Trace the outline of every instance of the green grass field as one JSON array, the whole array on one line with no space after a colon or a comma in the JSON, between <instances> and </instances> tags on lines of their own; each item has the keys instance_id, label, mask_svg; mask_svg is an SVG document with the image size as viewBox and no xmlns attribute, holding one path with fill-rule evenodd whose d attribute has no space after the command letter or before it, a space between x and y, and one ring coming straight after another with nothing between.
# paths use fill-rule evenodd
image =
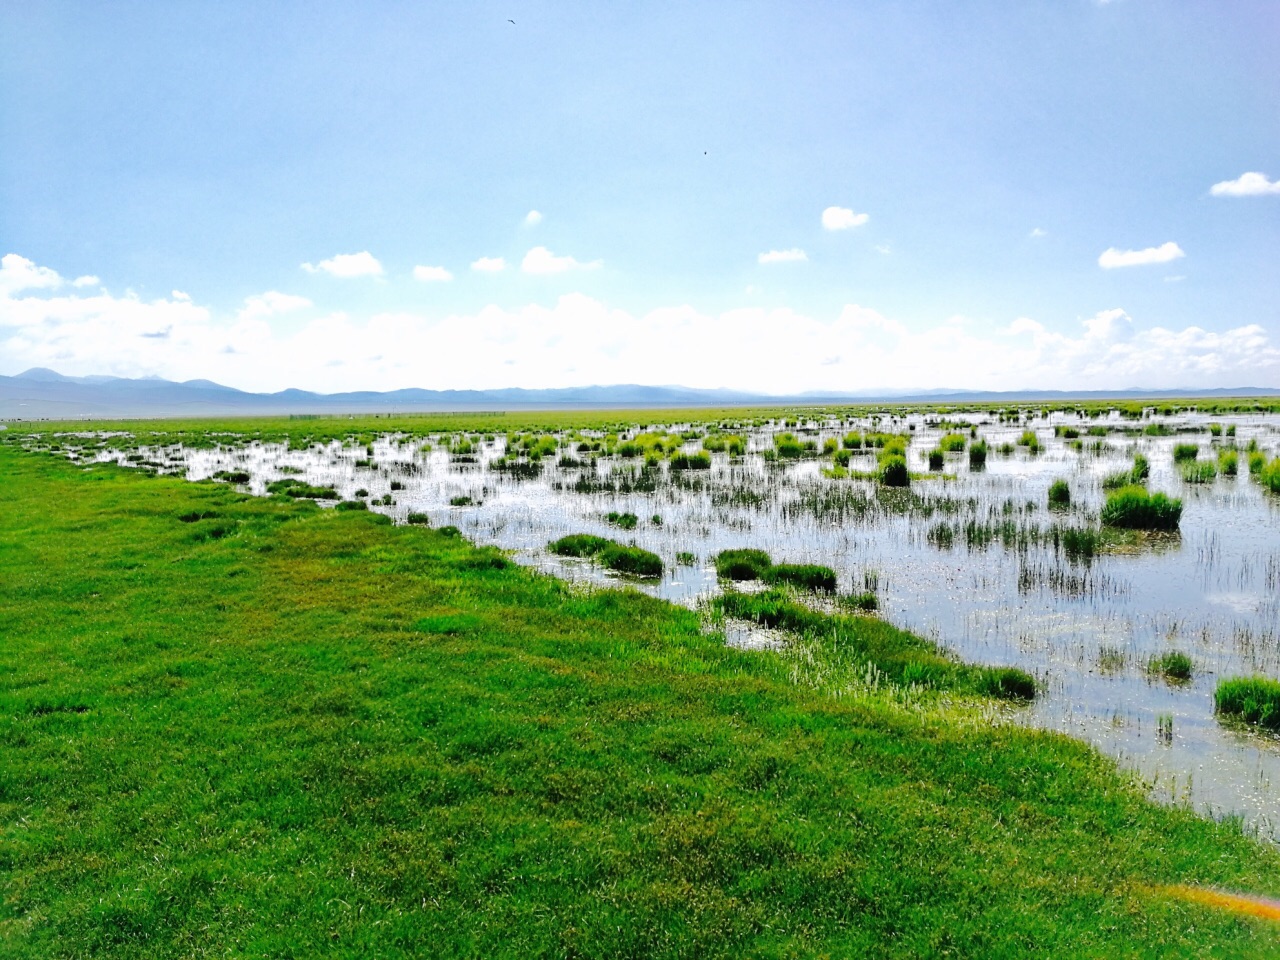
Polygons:
<instances>
[{"instance_id":1,"label":"green grass field","mask_svg":"<svg viewBox=\"0 0 1280 960\"><path fill-rule=\"evenodd\" d=\"M241 957L1274 957L1280 928L1154 892L1170 883L1280 896L1280 854L1224 824L1153 804L1113 764L1079 742L1000 721L1010 705L857 681L867 665L811 639L790 654L731 650L692 613L631 591L587 592L506 563L500 554L420 526L394 527L370 512L340 512L112 467L88 468L0 443L0 886L0 955L6 958Z\"/></svg>"}]
</instances>

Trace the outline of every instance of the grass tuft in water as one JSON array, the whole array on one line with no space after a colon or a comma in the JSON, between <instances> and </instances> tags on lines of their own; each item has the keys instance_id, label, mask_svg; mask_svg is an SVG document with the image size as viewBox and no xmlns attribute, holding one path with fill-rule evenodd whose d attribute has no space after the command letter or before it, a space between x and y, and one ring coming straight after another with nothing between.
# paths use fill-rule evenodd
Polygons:
<instances>
[{"instance_id":1,"label":"grass tuft in water","mask_svg":"<svg viewBox=\"0 0 1280 960\"><path fill-rule=\"evenodd\" d=\"M1048 503L1050 507L1054 507L1061 508L1070 506L1071 500L1070 489L1067 480L1059 478L1053 481L1048 490Z\"/></svg>"},{"instance_id":2,"label":"grass tuft in water","mask_svg":"<svg viewBox=\"0 0 1280 960\"><path fill-rule=\"evenodd\" d=\"M715 558L715 564L718 577L736 581L748 581L761 579L773 564L768 553L762 550L745 548L720 551Z\"/></svg>"},{"instance_id":3,"label":"grass tuft in water","mask_svg":"<svg viewBox=\"0 0 1280 960\"><path fill-rule=\"evenodd\" d=\"M1219 714L1236 717L1246 722L1275 731L1280 731L1280 682L1262 675L1246 678L1231 678L1220 681L1215 691L1215 709Z\"/></svg>"},{"instance_id":4,"label":"grass tuft in water","mask_svg":"<svg viewBox=\"0 0 1280 960\"><path fill-rule=\"evenodd\" d=\"M1166 531L1177 530L1182 509L1182 500L1169 498L1163 493L1150 494L1145 488L1138 486L1128 486L1109 494L1101 513L1101 520L1104 525L1121 528Z\"/></svg>"},{"instance_id":5,"label":"grass tuft in water","mask_svg":"<svg viewBox=\"0 0 1280 960\"><path fill-rule=\"evenodd\" d=\"M1153 656L1148 663L1148 672L1171 680L1184 681L1191 679L1193 666L1189 656L1179 651L1167 651L1161 654Z\"/></svg>"},{"instance_id":6,"label":"grass tuft in water","mask_svg":"<svg viewBox=\"0 0 1280 960\"><path fill-rule=\"evenodd\" d=\"M1173 459L1175 463L1179 463L1187 461L1193 461L1198 457L1199 447L1197 444L1189 443L1179 443L1174 445L1173 450Z\"/></svg>"},{"instance_id":7,"label":"grass tuft in water","mask_svg":"<svg viewBox=\"0 0 1280 960\"><path fill-rule=\"evenodd\" d=\"M764 573L762 578L769 584L785 584L819 592L832 593L836 591L838 582L836 573L830 567L810 564L777 564L769 567Z\"/></svg>"}]
</instances>

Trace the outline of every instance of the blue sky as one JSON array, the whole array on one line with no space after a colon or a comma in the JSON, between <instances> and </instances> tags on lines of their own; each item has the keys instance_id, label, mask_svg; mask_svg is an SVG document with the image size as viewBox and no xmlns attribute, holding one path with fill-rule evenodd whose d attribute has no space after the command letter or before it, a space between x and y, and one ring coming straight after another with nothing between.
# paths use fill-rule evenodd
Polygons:
<instances>
[{"instance_id":1,"label":"blue sky","mask_svg":"<svg viewBox=\"0 0 1280 960\"><path fill-rule=\"evenodd\" d=\"M1273 3L1185 3L1162 0L930 3L551 4L515 0L471 4L5 3L0 61L0 374L44 364L66 373L206 377L248 389L540 386L637 381L769 390L1280 385L1280 9ZM504 270L474 268L501 257Z\"/></svg>"}]
</instances>

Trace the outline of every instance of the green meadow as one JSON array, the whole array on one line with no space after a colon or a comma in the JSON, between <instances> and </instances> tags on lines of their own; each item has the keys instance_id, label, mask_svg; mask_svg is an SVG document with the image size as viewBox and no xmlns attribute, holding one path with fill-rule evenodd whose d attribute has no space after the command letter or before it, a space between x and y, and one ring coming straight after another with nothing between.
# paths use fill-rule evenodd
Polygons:
<instances>
[{"instance_id":1,"label":"green meadow","mask_svg":"<svg viewBox=\"0 0 1280 960\"><path fill-rule=\"evenodd\" d=\"M717 610L690 611L632 590L575 586L515 565L500 552L419 523L397 526L373 511L323 509L305 497L251 497L224 483L196 482L19 449L16 423L0 443L0 955L6 958L373 957L1274 957L1280 926L1168 895L1170 884L1280 897L1280 853L1226 822L1149 801L1145 786L1079 740L1021 727L1004 679L952 661L929 642L853 610L828 621L774 592L724 601L795 634L786 650L745 651L725 646ZM215 442L220 431L302 443L370 431L545 430L646 418L633 413L129 423L139 442Z\"/></svg>"}]
</instances>

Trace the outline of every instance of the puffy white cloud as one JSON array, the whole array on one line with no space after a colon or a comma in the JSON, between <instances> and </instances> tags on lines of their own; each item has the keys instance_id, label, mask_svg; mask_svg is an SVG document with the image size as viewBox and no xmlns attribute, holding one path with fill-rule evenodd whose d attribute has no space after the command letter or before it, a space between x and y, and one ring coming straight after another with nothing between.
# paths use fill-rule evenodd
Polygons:
<instances>
[{"instance_id":1,"label":"puffy white cloud","mask_svg":"<svg viewBox=\"0 0 1280 960\"><path fill-rule=\"evenodd\" d=\"M413 270L413 275L416 280L423 282L440 282L449 281L453 279L452 273L443 267L438 266L416 265Z\"/></svg>"},{"instance_id":2,"label":"puffy white cloud","mask_svg":"<svg viewBox=\"0 0 1280 960\"><path fill-rule=\"evenodd\" d=\"M543 214L536 209L534 210L530 210L525 216L524 221L527 226L535 226L541 222L543 218Z\"/></svg>"},{"instance_id":3,"label":"puffy white cloud","mask_svg":"<svg viewBox=\"0 0 1280 960\"><path fill-rule=\"evenodd\" d=\"M0 296L32 289L56 289L64 282L57 272L49 268L38 266L32 261L15 253L9 253L0 258Z\"/></svg>"},{"instance_id":4,"label":"puffy white cloud","mask_svg":"<svg viewBox=\"0 0 1280 960\"><path fill-rule=\"evenodd\" d=\"M176 290L171 291L171 297L175 300L190 301L191 299L190 295L182 291L174 289Z\"/></svg>"},{"instance_id":5,"label":"puffy white cloud","mask_svg":"<svg viewBox=\"0 0 1280 960\"><path fill-rule=\"evenodd\" d=\"M681 304L634 315L578 293L509 310L495 306L444 316L389 312L361 318L333 312L287 326L271 323L271 314L302 307L302 299L272 290L248 299L235 316L219 316L194 302L93 294L48 295L34 289L30 295L0 298L0 350L5 374L40 365L69 374L158 375L178 380L205 378L256 391L294 386L326 392L416 386L432 388L543 387L595 383L674 383L778 393L948 387L976 389L1280 386L1280 344L1257 323L1216 330L1143 326L1121 309L1107 309L1062 330L1025 316L1002 326L952 316L926 327L903 322L864 305L848 304L836 316L814 317L786 308L749 306L712 314Z\"/></svg>"},{"instance_id":6,"label":"puffy white cloud","mask_svg":"<svg viewBox=\"0 0 1280 960\"><path fill-rule=\"evenodd\" d=\"M1038 239L1047 236L1047 231L1039 227L1035 227L1030 231L1029 236L1031 238Z\"/></svg>"},{"instance_id":7,"label":"puffy white cloud","mask_svg":"<svg viewBox=\"0 0 1280 960\"><path fill-rule=\"evenodd\" d=\"M826 229L831 231L851 229L863 225L869 221L869 214L863 213L855 213L852 209L835 206L831 206L823 210L821 217L822 226Z\"/></svg>"},{"instance_id":8,"label":"puffy white cloud","mask_svg":"<svg viewBox=\"0 0 1280 960\"><path fill-rule=\"evenodd\" d=\"M500 272L504 270L506 266L505 259L501 257L481 257L470 264L471 270L479 272Z\"/></svg>"},{"instance_id":9,"label":"puffy white cloud","mask_svg":"<svg viewBox=\"0 0 1280 960\"><path fill-rule=\"evenodd\" d=\"M94 286L99 286L101 282L98 276L92 275L84 275L76 278L72 282L73 286L79 288Z\"/></svg>"},{"instance_id":10,"label":"puffy white cloud","mask_svg":"<svg viewBox=\"0 0 1280 960\"><path fill-rule=\"evenodd\" d=\"M581 262L570 256L557 256L545 247L540 246L530 249L523 259L521 269L526 273L540 275L561 273L576 269L593 269L601 265L601 261Z\"/></svg>"},{"instance_id":11,"label":"puffy white cloud","mask_svg":"<svg viewBox=\"0 0 1280 960\"><path fill-rule=\"evenodd\" d=\"M286 294L276 291L268 291L262 294L247 297L244 306L237 315L242 319L248 319L271 316L303 309L312 306L312 301L305 297Z\"/></svg>"},{"instance_id":12,"label":"puffy white cloud","mask_svg":"<svg viewBox=\"0 0 1280 960\"><path fill-rule=\"evenodd\" d=\"M775 263L807 261L808 257L804 250L797 248L792 248L785 250L773 250L759 254L757 259L759 264L771 264Z\"/></svg>"},{"instance_id":13,"label":"puffy white cloud","mask_svg":"<svg viewBox=\"0 0 1280 960\"><path fill-rule=\"evenodd\" d=\"M1105 269L1165 263L1186 256L1178 244L1171 241L1159 246L1137 250L1120 250L1116 248L1109 248L1098 257L1099 266Z\"/></svg>"},{"instance_id":14,"label":"puffy white cloud","mask_svg":"<svg viewBox=\"0 0 1280 960\"><path fill-rule=\"evenodd\" d=\"M385 273L381 264L368 250L352 254L339 254L316 265L304 263L300 266L309 273L323 272L339 278L379 277Z\"/></svg>"},{"instance_id":15,"label":"puffy white cloud","mask_svg":"<svg viewBox=\"0 0 1280 960\"><path fill-rule=\"evenodd\" d=\"M1246 172L1235 180L1224 181L1216 183L1209 189L1213 196L1230 196L1235 197L1274 194L1280 194L1280 180L1270 181L1265 174L1258 172Z\"/></svg>"}]
</instances>

